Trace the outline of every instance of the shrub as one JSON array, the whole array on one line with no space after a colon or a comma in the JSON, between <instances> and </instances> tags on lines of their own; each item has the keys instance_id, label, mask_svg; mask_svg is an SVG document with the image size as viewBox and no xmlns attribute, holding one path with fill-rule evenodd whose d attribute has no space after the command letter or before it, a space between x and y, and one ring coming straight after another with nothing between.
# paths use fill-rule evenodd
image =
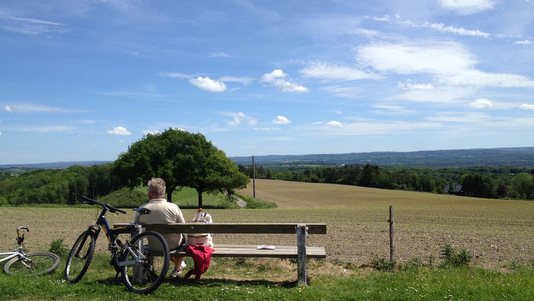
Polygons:
<instances>
[{"instance_id":1,"label":"shrub","mask_svg":"<svg viewBox=\"0 0 534 301\"><path fill-rule=\"evenodd\" d=\"M372 258L370 263L368 266L376 270L381 271L391 272L394 271L397 264L396 261L390 261L383 258L379 258L378 256L374 255L373 254L373 258Z\"/></svg>"},{"instance_id":2,"label":"shrub","mask_svg":"<svg viewBox=\"0 0 534 301\"><path fill-rule=\"evenodd\" d=\"M244 208L251 209L265 209L276 208L277 206L276 204L272 202L264 201L251 197L239 194L235 195L242 199L248 204Z\"/></svg>"},{"instance_id":3,"label":"shrub","mask_svg":"<svg viewBox=\"0 0 534 301\"><path fill-rule=\"evenodd\" d=\"M69 250L65 244L63 239L57 239L52 242L48 251L57 255L60 257L65 258L69 254Z\"/></svg>"},{"instance_id":4,"label":"shrub","mask_svg":"<svg viewBox=\"0 0 534 301\"><path fill-rule=\"evenodd\" d=\"M459 251L454 250L454 248L449 244L447 244L442 251L441 255L444 260L440 267L451 267L468 266L472 260L473 254L464 248Z\"/></svg>"}]
</instances>

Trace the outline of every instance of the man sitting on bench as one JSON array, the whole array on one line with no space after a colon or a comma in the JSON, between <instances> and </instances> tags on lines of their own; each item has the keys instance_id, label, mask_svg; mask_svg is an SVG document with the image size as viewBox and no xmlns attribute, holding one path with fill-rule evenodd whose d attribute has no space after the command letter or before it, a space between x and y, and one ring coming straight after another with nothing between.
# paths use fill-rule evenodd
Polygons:
<instances>
[{"instance_id":1,"label":"man sitting on bench","mask_svg":"<svg viewBox=\"0 0 534 301\"><path fill-rule=\"evenodd\" d=\"M139 207L134 222L142 224L157 224L180 223L185 223L185 220L181 211L176 204L169 202L165 199L166 187L165 181L160 178L152 178L148 183L148 194L149 202ZM170 233L163 235L167 242L169 250L173 250L185 243L182 233ZM176 264L173 270L170 274L171 279L180 275L185 267L185 263L183 261L184 257L180 256L171 256L170 260ZM149 209L144 211L144 212L148 211L148 214L141 214L141 209Z\"/></svg>"}]
</instances>

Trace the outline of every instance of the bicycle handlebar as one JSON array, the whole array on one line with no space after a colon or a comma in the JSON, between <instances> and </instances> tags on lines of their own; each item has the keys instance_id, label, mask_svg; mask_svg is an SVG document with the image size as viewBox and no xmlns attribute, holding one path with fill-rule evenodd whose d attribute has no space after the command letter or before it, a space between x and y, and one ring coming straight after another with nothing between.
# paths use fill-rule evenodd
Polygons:
<instances>
[{"instance_id":1,"label":"bicycle handlebar","mask_svg":"<svg viewBox=\"0 0 534 301\"><path fill-rule=\"evenodd\" d=\"M121 213L126 214L126 212L120 209L113 207L108 203L104 204L94 200L85 196L82 196L82 199L86 200L90 205L99 205L113 213L117 212Z\"/></svg>"},{"instance_id":2,"label":"bicycle handlebar","mask_svg":"<svg viewBox=\"0 0 534 301\"><path fill-rule=\"evenodd\" d=\"M24 230L26 230L28 233L29 231L28 227L21 226L17 228L17 231Z\"/></svg>"}]
</instances>

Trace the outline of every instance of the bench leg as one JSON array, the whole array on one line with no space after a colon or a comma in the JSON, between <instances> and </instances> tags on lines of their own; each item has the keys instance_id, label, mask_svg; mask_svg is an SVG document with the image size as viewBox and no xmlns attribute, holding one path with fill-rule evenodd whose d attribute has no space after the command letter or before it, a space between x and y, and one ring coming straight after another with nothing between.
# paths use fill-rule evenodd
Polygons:
<instances>
[{"instance_id":1,"label":"bench leg","mask_svg":"<svg viewBox=\"0 0 534 301\"><path fill-rule=\"evenodd\" d=\"M305 224L299 224L297 227L297 249L298 253L297 257L298 267L298 286L307 286L307 279L306 260L307 262L306 253L306 240L307 228Z\"/></svg>"}]
</instances>

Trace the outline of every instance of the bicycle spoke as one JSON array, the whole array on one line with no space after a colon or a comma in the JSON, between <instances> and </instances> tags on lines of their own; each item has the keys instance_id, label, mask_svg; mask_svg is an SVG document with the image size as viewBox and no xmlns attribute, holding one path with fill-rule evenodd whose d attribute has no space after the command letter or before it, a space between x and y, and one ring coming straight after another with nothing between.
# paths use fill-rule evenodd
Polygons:
<instances>
[{"instance_id":1,"label":"bicycle spoke","mask_svg":"<svg viewBox=\"0 0 534 301\"><path fill-rule=\"evenodd\" d=\"M122 279L124 284L130 291L147 294L151 292L157 288L165 278L168 269L169 261L169 251L165 240L160 234L152 232L145 232L133 238L130 244L125 246L122 250L123 254L119 264L122 265Z\"/></svg>"},{"instance_id":2,"label":"bicycle spoke","mask_svg":"<svg viewBox=\"0 0 534 301\"><path fill-rule=\"evenodd\" d=\"M59 266L59 257L52 253L43 252L41 253L36 253L28 254L23 257L15 258L8 262L4 267L4 271L9 274L13 275L26 276L32 276L39 275L52 272Z\"/></svg>"},{"instance_id":3,"label":"bicycle spoke","mask_svg":"<svg viewBox=\"0 0 534 301\"><path fill-rule=\"evenodd\" d=\"M65 271L65 275L68 281L73 283L77 282L82 278L86 271L92 259L94 251L96 238L92 232L84 231L79 237L75 243L71 251L66 264Z\"/></svg>"}]
</instances>

